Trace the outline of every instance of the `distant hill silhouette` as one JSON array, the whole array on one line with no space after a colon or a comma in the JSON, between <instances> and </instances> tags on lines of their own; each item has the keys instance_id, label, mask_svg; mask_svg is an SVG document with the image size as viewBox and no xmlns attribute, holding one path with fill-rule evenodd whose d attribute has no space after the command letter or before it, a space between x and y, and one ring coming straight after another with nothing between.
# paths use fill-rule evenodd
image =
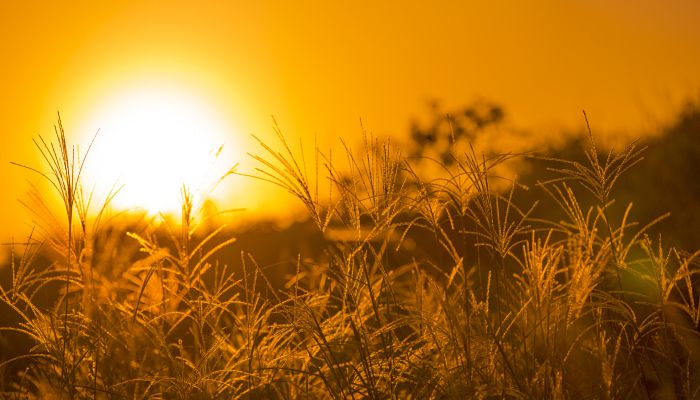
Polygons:
<instances>
[{"instance_id":1,"label":"distant hill silhouette","mask_svg":"<svg viewBox=\"0 0 700 400\"><path fill-rule=\"evenodd\" d=\"M671 125L664 129L660 135L648 138L640 138L637 145L646 148L642 154L644 159L622 175L616 185L612 196L615 200L612 218L620 219L628 204L632 203L631 220L646 224L668 212L670 215L651 228L648 233L655 236L661 234L664 245L672 245L691 252L700 248L700 201L700 107L696 104L688 104ZM585 163L584 150L590 147L590 141L587 133L581 132L559 148L552 150L547 156ZM528 159L528 166L520 176L522 183L532 186L537 182L552 178L553 174L546 169L552 166L551 162L534 159ZM547 201L547 197L535 196L542 201L538 206L537 214L545 216L558 212L556 205ZM590 198L590 195L580 190L578 200ZM602 159L607 156L607 149L598 149ZM574 190L581 189L574 186Z\"/></svg>"},{"instance_id":2,"label":"distant hill silhouette","mask_svg":"<svg viewBox=\"0 0 700 400\"><path fill-rule=\"evenodd\" d=\"M664 244L676 246L689 251L696 251L700 246L700 181L700 104L688 102L671 124L652 137L640 137L637 147L647 147L643 154L644 159L624 174L617 183L612 196L615 200L612 218L620 219L629 203L633 203L630 218L644 225L669 211L669 216L652 228L649 233L655 235L661 234ZM428 156L437 158L447 165L454 164L448 154L462 142L468 143L474 141L489 128L502 124L505 119L505 111L496 102L476 101L448 113L444 112L437 101L430 104L428 121L423 123L413 120L409 133L413 145L411 151L414 156ZM519 182L529 187L529 191L516 191L516 199L523 208L536 200L540 201L533 215L545 218L553 217L561 213L557 204L546 196L542 196L535 184L557 177L550 169L557 166L551 161L532 157L522 164L517 172ZM564 135L565 139L538 153L542 157L557 158L586 164L585 152L591 145L588 132ZM592 196L574 185L572 189L577 193L577 198L587 207L593 204L584 202ZM599 156L604 160L609 149L599 147ZM608 134L604 132L593 132L594 136Z\"/></svg>"}]
</instances>

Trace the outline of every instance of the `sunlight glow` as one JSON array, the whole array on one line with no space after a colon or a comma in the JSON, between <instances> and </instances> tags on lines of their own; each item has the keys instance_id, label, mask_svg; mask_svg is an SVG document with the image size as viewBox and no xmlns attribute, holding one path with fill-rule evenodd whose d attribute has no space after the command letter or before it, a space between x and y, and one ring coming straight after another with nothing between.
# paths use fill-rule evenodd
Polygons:
<instances>
[{"instance_id":1,"label":"sunlight glow","mask_svg":"<svg viewBox=\"0 0 700 400\"><path fill-rule=\"evenodd\" d=\"M188 91L149 87L139 87L123 91L97 106L89 115L81 130L84 136L91 138L99 128L97 136L88 158L85 173L86 181L95 185L95 192L104 198L113 185L123 186L111 205L120 208L139 208L153 214L177 212L181 204L181 189L183 184L187 185L195 196L205 195L213 184L241 158L236 154L234 130L222 115L217 115L216 109Z\"/></svg>"}]
</instances>

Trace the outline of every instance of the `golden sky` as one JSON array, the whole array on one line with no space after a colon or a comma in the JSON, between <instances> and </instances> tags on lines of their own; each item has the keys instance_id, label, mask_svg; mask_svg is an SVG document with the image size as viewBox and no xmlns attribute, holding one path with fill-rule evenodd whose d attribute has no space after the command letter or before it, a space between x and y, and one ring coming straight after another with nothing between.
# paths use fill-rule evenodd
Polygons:
<instances>
[{"instance_id":1,"label":"golden sky","mask_svg":"<svg viewBox=\"0 0 700 400\"><path fill-rule=\"evenodd\" d=\"M10 160L39 166L30 138L51 134L56 111L60 109L67 132L98 129L95 109L123 91L153 86L191 94L220 117L238 157L251 149L250 134L271 138L271 114L290 138L319 136L321 142L357 136L361 123L376 134L406 134L409 118L424 111L427 99L438 98L449 108L466 104L478 96L503 103L514 126L547 133L562 128L581 127L581 109L586 108L597 130L606 131L646 132L665 119L687 97L697 98L700 87L700 2L693 0L655 1L650 0L508 1L360 2L166 1L70 2L3 1L0 7L0 89L0 175L4 181L0 204L5 230L29 226L17 200L25 192L30 175L9 164ZM237 186L235 207L280 207L276 200L254 194L255 186Z\"/></svg>"}]
</instances>

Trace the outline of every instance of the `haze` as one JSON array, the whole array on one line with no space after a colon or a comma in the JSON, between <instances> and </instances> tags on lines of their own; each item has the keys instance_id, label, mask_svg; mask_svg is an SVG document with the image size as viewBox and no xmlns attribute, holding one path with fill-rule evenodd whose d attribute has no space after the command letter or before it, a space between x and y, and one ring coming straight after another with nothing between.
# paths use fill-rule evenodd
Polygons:
<instances>
[{"instance_id":1,"label":"haze","mask_svg":"<svg viewBox=\"0 0 700 400\"><path fill-rule=\"evenodd\" d=\"M120 2L112 5L4 2L0 7L1 88L0 174L4 185L1 201L4 235L16 227L28 228L18 198L22 197L32 176L9 165L9 161L40 165L30 139L39 134L50 136L59 109L69 136L96 131L100 126L85 126L96 105L109 100L120 88L140 82L191 90L207 98L231 128L240 155L252 150L250 134L271 138L272 114L289 137L318 138L322 146L341 137L350 142L361 133L360 123L378 135L406 135L409 119L424 112L427 100L439 99L448 107L458 107L480 96L503 104L510 122L520 128L548 134L582 127L580 109L586 109L600 132L640 134L652 131L689 98L697 98L700 81L700 3L693 1L658 2L645 0L632 3L623 1L461 2L386 2L360 2L352 5L321 2L292 2L285 4L254 2L205 2L194 7L189 2ZM281 208L261 189L253 184L230 195L232 205L259 211ZM247 159L237 161L245 171Z\"/></svg>"}]
</instances>

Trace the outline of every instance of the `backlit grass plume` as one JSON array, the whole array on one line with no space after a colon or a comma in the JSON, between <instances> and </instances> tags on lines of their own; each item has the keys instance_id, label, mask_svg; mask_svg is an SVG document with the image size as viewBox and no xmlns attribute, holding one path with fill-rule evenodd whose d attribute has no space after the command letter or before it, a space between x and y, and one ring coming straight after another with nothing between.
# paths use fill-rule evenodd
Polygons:
<instances>
[{"instance_id":1,"label":"backlit grass plume","mask_svg":"<svg viewBox=\"0 0 700 400\"><path fill-rule=\"evenodd\" d=\"M100 224L100 213L87 212L91 201L79 182L84 159L68 145L59 119L55 142L36 141L50 172L28 167L45 178L63 201L65 216L47 217L45 202L27 202L41 224L24 249L13 254L8 277L0 287L0 299L7 317L1 332L4 343L14 343L18 353L1 361L2 388L5 398L108 399L284 399L605 398L698 398L700 394L700 307L697 254L665 247L646 233L656 220L635 224L631 206L615 221L610 209L619 177L641 160L642 150L633 145L601 159L591 133L585 163L544 157L555 175L528 189L514 178L497 175L498 166L519 158L520 154L484 155L471 148L465 153L449 153L449 162L437 160L441 176L426 176L415 161L394 144L365 135L359 152L344 144L344 167L316 149L312 160L292 149L277 127L280 150L261 140L255 176L285 189L303 203L316 236L296 242L313 247L310 257L298 250L280 264L262 265L254 252L240 247L230 228L198 225L191 193L183 187L181 221L155 224L143 219L115 218ZM557 217L541 217L539 199L554 205ZM527 189L535 198L528 204L518 195ZM266 244L270 252L281 252L276 242ZM329 184L327 200L317 194Z\"/></svg>"}]
</instances>

